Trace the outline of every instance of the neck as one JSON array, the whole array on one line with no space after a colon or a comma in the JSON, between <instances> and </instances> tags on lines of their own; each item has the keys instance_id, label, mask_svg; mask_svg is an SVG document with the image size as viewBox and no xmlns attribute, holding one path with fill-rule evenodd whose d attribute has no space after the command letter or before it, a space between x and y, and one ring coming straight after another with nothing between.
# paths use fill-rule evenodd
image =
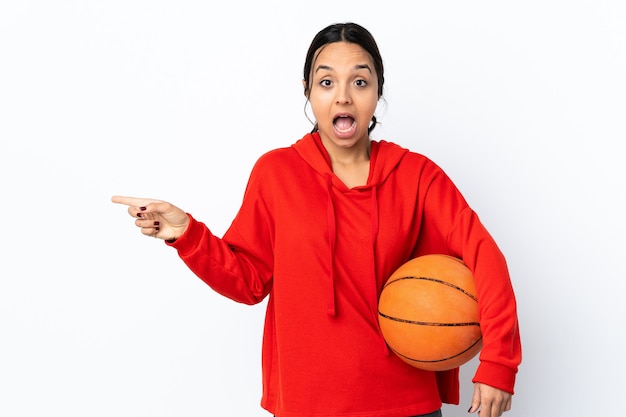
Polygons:
<instances>
[{"instance_id":1,"label":"neck","mask_svg":"<svg viewBox=\"0 0 626 417\"><path fill-rule=\"evenodd\" d=\"M371 150L371 145L369 137L364 137L352 146L346 147L336 146L332 141L326 140L322 137L321 139L333 165L337 164L348 165L356 164L369 161Z\"/></svg>"}]
</instances>

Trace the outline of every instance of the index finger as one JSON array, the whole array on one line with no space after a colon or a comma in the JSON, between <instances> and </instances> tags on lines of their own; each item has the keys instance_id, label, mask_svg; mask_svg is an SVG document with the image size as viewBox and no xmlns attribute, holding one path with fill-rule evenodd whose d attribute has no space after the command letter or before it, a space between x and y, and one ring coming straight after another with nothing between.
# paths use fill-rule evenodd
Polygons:
<instances>
[{"instance_id":1,"label":"index finger","mask_svg":"<svg viewBox=\"0 0 626 417\"><path fill-rule=\"evenodd\" d=\"M143 198L132 197L128 196L120 196L116 195L111 198L111 201L114 203L121 204L129 206L144 207L150 203L159 202L159 200Z\"/></svg>"}]
</instances>

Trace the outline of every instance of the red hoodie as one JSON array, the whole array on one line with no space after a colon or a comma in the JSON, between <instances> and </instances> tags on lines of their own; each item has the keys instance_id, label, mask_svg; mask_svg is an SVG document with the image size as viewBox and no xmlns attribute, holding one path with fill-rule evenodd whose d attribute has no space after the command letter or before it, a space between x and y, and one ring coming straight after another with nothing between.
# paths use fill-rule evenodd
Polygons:
<instances>
[{"instance_id":1,"label":"red hoodie","mask_svg":"<svg viewBox=\"0 0 626 417\"><path fill-rule=\"evenodd\" d=\"M448 254L462 259L473 272L477 286L483 343L479 365L474 380L513 393L515 377L521 358L515 299L504 258L494 241L446 174L428 158L385 141L372 141L369 178L366 185L349 189L332 172L329 157L316 133L304 137L292 146L271 151L259 158L252 171L240 210L222 239L213 235L205 225L193 219L184 235L172 244L186 264L214 290L236 301L249 304L258 303L269 294L263 340L263 407L278 417L313 416L340 417L403 417L435 411L443 402L459 404L458 369L444 372L423 371L406 364L388 350L378 327L377 302L384 282L400 265L417 256L433 253Z\"/></svg>"}]
</instances>

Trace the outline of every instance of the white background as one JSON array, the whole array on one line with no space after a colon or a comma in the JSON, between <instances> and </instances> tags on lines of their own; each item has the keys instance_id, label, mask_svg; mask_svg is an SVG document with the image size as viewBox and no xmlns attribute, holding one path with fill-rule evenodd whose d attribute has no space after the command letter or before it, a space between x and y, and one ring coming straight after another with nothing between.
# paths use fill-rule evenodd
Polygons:
<instances>
[{"instance_id":1,"label":"white background","mask_svg":"<svg viewBox=\"0 0 626 417\"><path fill-rule=\"evenodd\" d=\"M385 102L373 137L393 141L431 157L449 173L506 253L518 299L524 354L510 416L578 416L619 414L624 394L626 301L624 153L626 104L626 7L621 0L545 1L233 1L229 2L137 0L3 1L0 6L0 143L1 237L0 288L0 416L128 417L193 416L268 416L260 407L260 349L264 304L248 307L219 297L193 275L164 243L140 235L123 207L109 203L112 194L162 198L181 206L222 235L237 211L252 164L266 150L291 144L311 128L304 115L301 81L306 48L317 31L331 23L353 20L366 26L378 40L386 66ZM445 417L468 415L474 360L462 368L462 405L444 407Z\"/></svg>"}]
</instances>

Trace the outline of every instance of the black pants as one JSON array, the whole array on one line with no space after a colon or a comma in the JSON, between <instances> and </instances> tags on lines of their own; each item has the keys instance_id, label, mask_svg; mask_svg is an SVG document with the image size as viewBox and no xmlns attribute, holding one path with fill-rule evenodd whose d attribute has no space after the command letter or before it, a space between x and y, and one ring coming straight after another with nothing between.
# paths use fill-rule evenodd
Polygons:
<instances>
[{"instance_id":1,"label":"black pants","mask_svg":"<svg viewBox=\"0 0 626 417\"><path fill-rule=\"evenodd\" d=\"M432 413L426 414L425 414L417 416L412 416L415 417L442 417L442 413L441 410L438 410Z\"/></svg>"}]
</instances>

